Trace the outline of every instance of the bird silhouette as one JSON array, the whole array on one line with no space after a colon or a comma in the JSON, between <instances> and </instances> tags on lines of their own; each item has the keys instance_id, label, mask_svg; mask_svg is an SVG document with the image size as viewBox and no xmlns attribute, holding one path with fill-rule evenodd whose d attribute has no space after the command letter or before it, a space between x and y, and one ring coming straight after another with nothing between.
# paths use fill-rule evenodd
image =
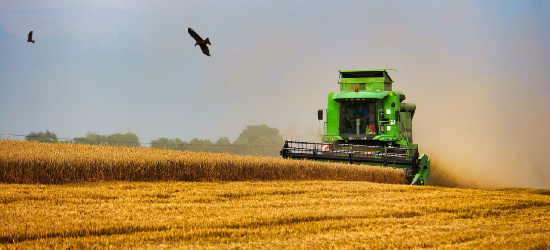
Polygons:
<instances>
[{"instance_id":1,"label":"bird silhouette","mask_svg":"<svg viewBox=\"0 0 550 250\"><path fill-rule=\"evenodd\" d=\"M212 45L211 44L208 37L204 41L192 28L188 28L188 32L195 40L196 41L195 46L198 45L199 45L202 51L205 55L210 56L209 50L207 44L210 45Z\"/></svg>"},{"instance_id":2,"label":"bird silhouette","mask_svg":"<svg viewBox=\"0 0 550 250\"><path fill-rule=\"evenodd\" d=\"M27 42L32 42L34 45L35 41L32 39L33 31L30 31L28 35L28 39Z\"/></svg>"}]
</instances>

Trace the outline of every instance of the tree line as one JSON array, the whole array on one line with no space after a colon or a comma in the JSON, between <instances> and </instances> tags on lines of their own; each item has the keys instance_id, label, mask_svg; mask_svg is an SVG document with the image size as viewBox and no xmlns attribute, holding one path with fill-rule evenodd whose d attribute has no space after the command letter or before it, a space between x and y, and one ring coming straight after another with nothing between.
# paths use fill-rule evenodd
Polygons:
<instances>
[{"instance_id":1,"label":"tree line","mask_svg":"<svg viewBox=\"0 0 550 250\"><path fill-rule=\"evenodd\" d=\"M231 142L228 137L221 137L214 142L207 139L201 139L195 138L189 141L184 141L178 138L171 139L163 137L150 141L149 145L153 148L176 150L187 150L201 152L220 152L244 155L278 156L281 149L284 143L284 139L277 128L272 128L262 123L262 125L249 125L243 130L235 141ZM68 143L98 145L124 146L129 147L140 147L142 146L136 133L128 132L123 134L119 133L104 135L100 135L93 132L89 132L83 137L77 137L60 141L55 133L46 130L45 132L32 132L25 136L25 140L55 143L61 142Z\"/></svg>"}]
</instances>

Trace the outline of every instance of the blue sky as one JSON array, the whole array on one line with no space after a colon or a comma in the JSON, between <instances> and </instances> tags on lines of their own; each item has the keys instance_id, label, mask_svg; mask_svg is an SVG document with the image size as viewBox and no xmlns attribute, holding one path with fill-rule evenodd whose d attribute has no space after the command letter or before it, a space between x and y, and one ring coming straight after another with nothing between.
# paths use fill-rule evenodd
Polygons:
<instances>
[{"instance_id":1,"label":"blue sky","mask_svg":"<svg viewBox=\"0 0 550 250\"><path fill-rule=\"evenodd\" d=\"M338 69L398 68L398 72L391 72L395 89L405 92L408 101L417 104L414 126L415 139L422 151L432 155L447 167L481 182L502 184L502 179L513 179L511 185L548 186L544 180L550 179L549 148L546 143L550 138L550 1L356 1L312 1L0 1L0 134L21 134L48 130L67 138L83 136L89 131L103 134L135 132L143 144L162 137L188 139L197 138L214 140L227 135L232 142L247 125L265 124L279 129L286 139L315 140L318 132L317 109L326 107L326 94L338 90ZM186 31L189 26L212 41L211 58L202 54ZM30 30L34 31L35 44L26 43L26 37ZM512 172L510 176L499 172Z\"/></svg>"}]
</instances>

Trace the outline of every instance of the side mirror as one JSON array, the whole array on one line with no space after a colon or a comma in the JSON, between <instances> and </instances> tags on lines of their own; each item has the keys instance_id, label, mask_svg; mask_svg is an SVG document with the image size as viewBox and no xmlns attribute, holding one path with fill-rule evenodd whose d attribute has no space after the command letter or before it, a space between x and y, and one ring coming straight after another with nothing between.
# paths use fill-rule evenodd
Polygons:
<instances>
[{"instance_id":1,"label":"side mirror","mask_svg":"<svg viewBox=\"0 0 550 250\"><path fill-rule=\"evenodd\" d=\"M323 110L321 109L319 110L318 111L318 120L323 120Z\"/></svg>"}]
</instances>

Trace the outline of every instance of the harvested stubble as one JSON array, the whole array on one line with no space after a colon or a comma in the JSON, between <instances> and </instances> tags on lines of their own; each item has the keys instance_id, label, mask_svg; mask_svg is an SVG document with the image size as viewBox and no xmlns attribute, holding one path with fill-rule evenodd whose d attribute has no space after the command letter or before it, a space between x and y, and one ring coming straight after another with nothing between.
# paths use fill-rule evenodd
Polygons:
<instances>
[{"instance_id":1,"label":"harvested stubble","mask_svg":"<svg viewBox=\"0 0 550 250\"><path fill-rule=\"evenodd\" d=\"M58 184L94 181L207 181L290 180L332 180L363 181L398 184L406 183L405 173L401 170L361 165L354 165L338 163L329 163L254 156L243 156L221 153L202 153L187 151L177 151L146 148L99 146L59 143L47 143L5 140L0 140L0 182L7 183L27 183Z\"/></svg>"},{"instance_id":2,"label":"harvested stubble","mask_svg":"<svg viewBox=\"0 0 550 250\"><path fill-rule=\"evenodd\" d=\"M381 184L365 182L337 181L170 182L96 182L61 185L21 184L0 184L0 249L81 249L98 248L123 249L374 249L550 249L550 190L520 189L487 190Z\"/></svg>"}]
</instances>

